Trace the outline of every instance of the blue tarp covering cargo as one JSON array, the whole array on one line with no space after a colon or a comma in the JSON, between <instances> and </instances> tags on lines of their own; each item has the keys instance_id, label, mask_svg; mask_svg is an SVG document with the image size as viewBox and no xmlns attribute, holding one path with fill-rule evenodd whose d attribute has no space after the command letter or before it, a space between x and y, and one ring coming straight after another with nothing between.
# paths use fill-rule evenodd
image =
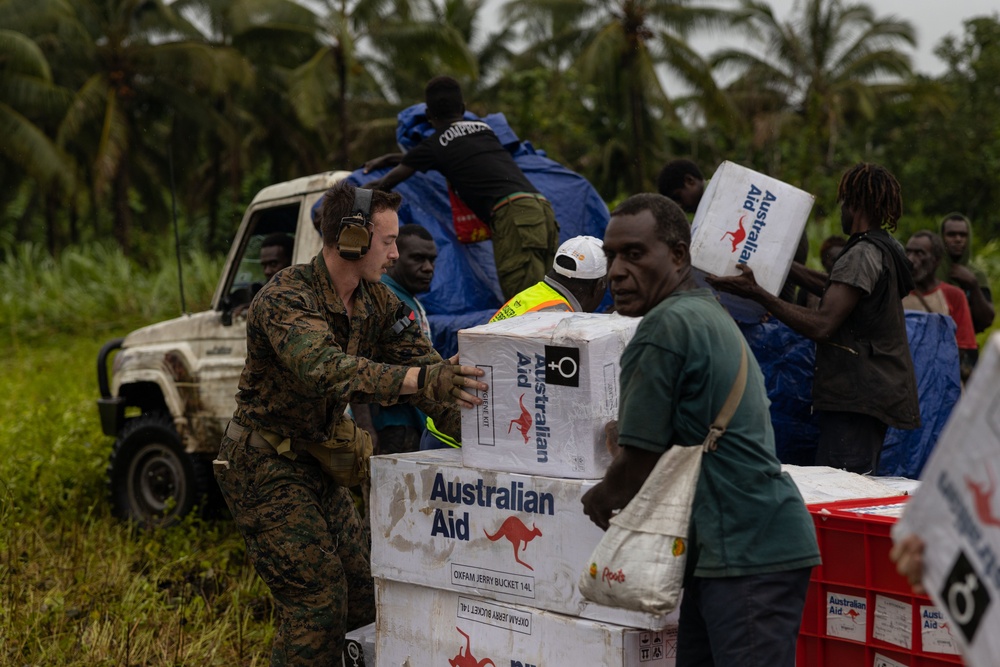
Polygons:
<instances>
[{"instance_id":1,"label":"blue tarp covering cargo","mask_svg":"<svg viewBox=\"0 0 1000 667\"><path fill-rule=\"evenodd\" d=\"M922 426L912 431L888 430L878 471L879 475L918 478L960 394L958 359L954 321L947 316L906 311L907 332L917 380ZM815 344L778 321L772 319L759 324L740 324L741 328L763 372L771 407L778 457L782 462L799 465L811 464L817 446L818 432L817 418L811 412ZM895 387L886 387L884 391L894 391Z\"/></svg>"},{"instance_id":2,"label":"blue tarp covering cargo","mask_svg":"<svg viewBox=\"0 0 1000 667\"><path fill-rule=\"evenodd\" d=\"M447 357L457 352L457 330L486 322L503 303L495 268L491 241L460 243L456 234L446 182L439 172L432 171L425 174L417 173L394 188L403 196L403 204L399 212L400 224L417 223L425 227L435 239L439 254L431 290L419 297L429 315L436 349ZM590 235L603 239L609 216L606 205L587 180L552 160L526 142L520 142L502 114L491 114L482 119L467 112L466 119L484 121L489 124L527 177L552 204L560 227L560 242L577 235ZM434 131L426 120L424 103L404 109L398 116L397 141L405 152ZM360 185L388 173L388 168L366 174L359 170L352 173L349 181Z\"/></svg>"}]
</instances>

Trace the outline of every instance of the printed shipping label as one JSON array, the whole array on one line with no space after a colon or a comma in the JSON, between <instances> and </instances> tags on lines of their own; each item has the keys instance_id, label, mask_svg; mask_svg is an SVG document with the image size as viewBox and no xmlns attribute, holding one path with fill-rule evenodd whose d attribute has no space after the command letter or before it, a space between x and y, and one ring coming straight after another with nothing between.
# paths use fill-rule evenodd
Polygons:
<instances>
[{"instance_id":1,"label":"printed shipping label","mask_svg":"<svg viewBox=\"0 0 1000 667\"><path fill-rule=\"evenodd\" d=\"M911 622L912 618L912 605L886 596L877 595L873 624L873 637L880 640L908 649L912 646Z\"/></svg>"},{"instance_id":2,"label":"printed shipping label","mask_svg":"<svg viewBox=\"0 0 1000 667\"><path fill-rule=\"evenodd\" d=\"M827 592L827 635L862 642L866 642L867 614L867 604L865 598L841 594L834 592Z\"/></svg>"},{"instance_id":3,"label":"printed shipping label","mask_svg":"<svg viewBox=\"0 0 1000 667\"><path fill-rule=\"evenodd\" d=\"M487 624L495 627L528 635L531 635L532 614L478 599L463 597L458 597L456 617Z\"/></svg>"},{"instance_id":4,"label":"printed shipping label","mask_svg":"<svg viewBox=\"0 0 1000 667\"><path fill-rule=\"evenodd\" d=\"M960 655L958 644L951 631L951 625L941 611L937 607L930 605L920 605L921 645L924 652L954 655Z\"/></svg>"},{"instance_id":5,"label":"printed shipping label","mask_svg":"<svg viewBox=\"0 0 1000 667\"><path fill-rule=\"evenodd\" d=\"M908 667L907 665L903 664L879 654L877 652L874 658L873 667Z\"/></svg>"}]
</instances>

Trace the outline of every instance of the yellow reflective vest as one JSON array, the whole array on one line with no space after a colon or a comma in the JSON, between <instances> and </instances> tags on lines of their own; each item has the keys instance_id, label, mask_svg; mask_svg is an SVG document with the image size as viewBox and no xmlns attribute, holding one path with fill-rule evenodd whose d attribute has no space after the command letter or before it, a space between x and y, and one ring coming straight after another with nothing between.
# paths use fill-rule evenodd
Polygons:
<instances>
[{"instance_id":1,"label":"yellow reflective vest","mask_svg":"<svg viewBox=\"0 0 1000 667\"><path fill-rule=\"evenodd\" d=\"M488 322L494 322L522 315L531 312L549 311L554 312L573 312L574 308L564 296L544 281L542 281L518 293L502 306Z\"/></svg>"}]
</instances>

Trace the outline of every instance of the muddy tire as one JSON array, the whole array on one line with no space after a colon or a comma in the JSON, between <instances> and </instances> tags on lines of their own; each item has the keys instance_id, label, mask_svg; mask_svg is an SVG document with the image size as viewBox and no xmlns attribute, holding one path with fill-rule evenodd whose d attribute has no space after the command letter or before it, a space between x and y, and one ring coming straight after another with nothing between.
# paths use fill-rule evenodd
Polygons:
<instances>
[{"instance_id":1,"label":"muddy tire","mask_svg":"<svg viewBox=\"0 0 1000 667\"><path fill-rule=\"evenodd\" d=\"M180 438L170 418L164 414L154 413L127 420L115 444L108 467L108 475L112 507L116 516L136 523L142 527L167 526L175 523L197 506L202 505L212 479L210 464L202 457L194 457L183 450Z\"/></svg>"}]
</instances>

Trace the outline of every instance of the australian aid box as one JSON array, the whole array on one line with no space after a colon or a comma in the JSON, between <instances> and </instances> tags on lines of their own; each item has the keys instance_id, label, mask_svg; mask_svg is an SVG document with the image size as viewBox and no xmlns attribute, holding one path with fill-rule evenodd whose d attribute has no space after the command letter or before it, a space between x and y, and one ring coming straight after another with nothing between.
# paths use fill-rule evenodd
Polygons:
<instances>
[{"instance_id":1,"label":"australian aid box","mask_svg":"<svg viewBox=\"0 0 1000 667\"><path fill-rule=\"evenodd\" d=\"M654 629L676 624L676 614L659 616L598 605L584 599L576 586L579 574L604 533L584 515L580 497L598 482L492 471L462 466L461 453L453 449L372 458L371 567L375 576L451 591L462 595L505 602L627 626ZM594 571L592 575L613 585L620 573Z\"/></svg>"},{"instance_id":2,"label":"australian aid box","mask_svg":"<svg viewBox=\"0 0 1000 667\"><path fill-rule=\"evenodd\" d=\"M376 600L379 611L377 626L377 666L382 667L486 667L553 667L571 665L613 667L673 667L676 662L676 627L660 631L637 630L474 597L456 592L430 588L376 577Z\"/></svg>"},{"instance_id":3,"label":"australian aid box","mask_svg":"<svg viewBox=\"0 0 1000 667\"><path fill-rule=\"evenodd\" d=\"M638 326L639 319L602 313L533 313L459 331L458 338L461 363L483 368L489 389L479 395L484 402L474 409L462 411L462 452L465 465L479 468L578 479L601 478L611 460L605 445L604 425L618 415L619 357Z\"/></svg>"},{"instance_id":4,"label":"australian aid box","mask_svg":"<svg viewBox=\"0 0 1000 667\"><path fill-rule=\"evenodd\" d=\"M961 645L967 666L980 667L996 665L1000 654L1000 554L1000 380L1000 334L994 334L987 343L962 397L953 411L922 474L921 483L892 532L897 539L912 533L919 535L925 543L923 583L930 597L945 616L951 632Z\"/></svg>"},{"instance_id":5,"label":"australian aid box","mask_svg":"<svg viewBox=\"0 0 1000 667\"><path fill-rule=\"evenodd\" d=\"M696 269L719 276L736 275L736 264L745 264L752 268L758 284L774 296L779 294L792 264L794 255L815 199L813 195L776 179L731 162L723 162L709 181L692 223L691 262Z\"/></svg>"}]
</instances>

